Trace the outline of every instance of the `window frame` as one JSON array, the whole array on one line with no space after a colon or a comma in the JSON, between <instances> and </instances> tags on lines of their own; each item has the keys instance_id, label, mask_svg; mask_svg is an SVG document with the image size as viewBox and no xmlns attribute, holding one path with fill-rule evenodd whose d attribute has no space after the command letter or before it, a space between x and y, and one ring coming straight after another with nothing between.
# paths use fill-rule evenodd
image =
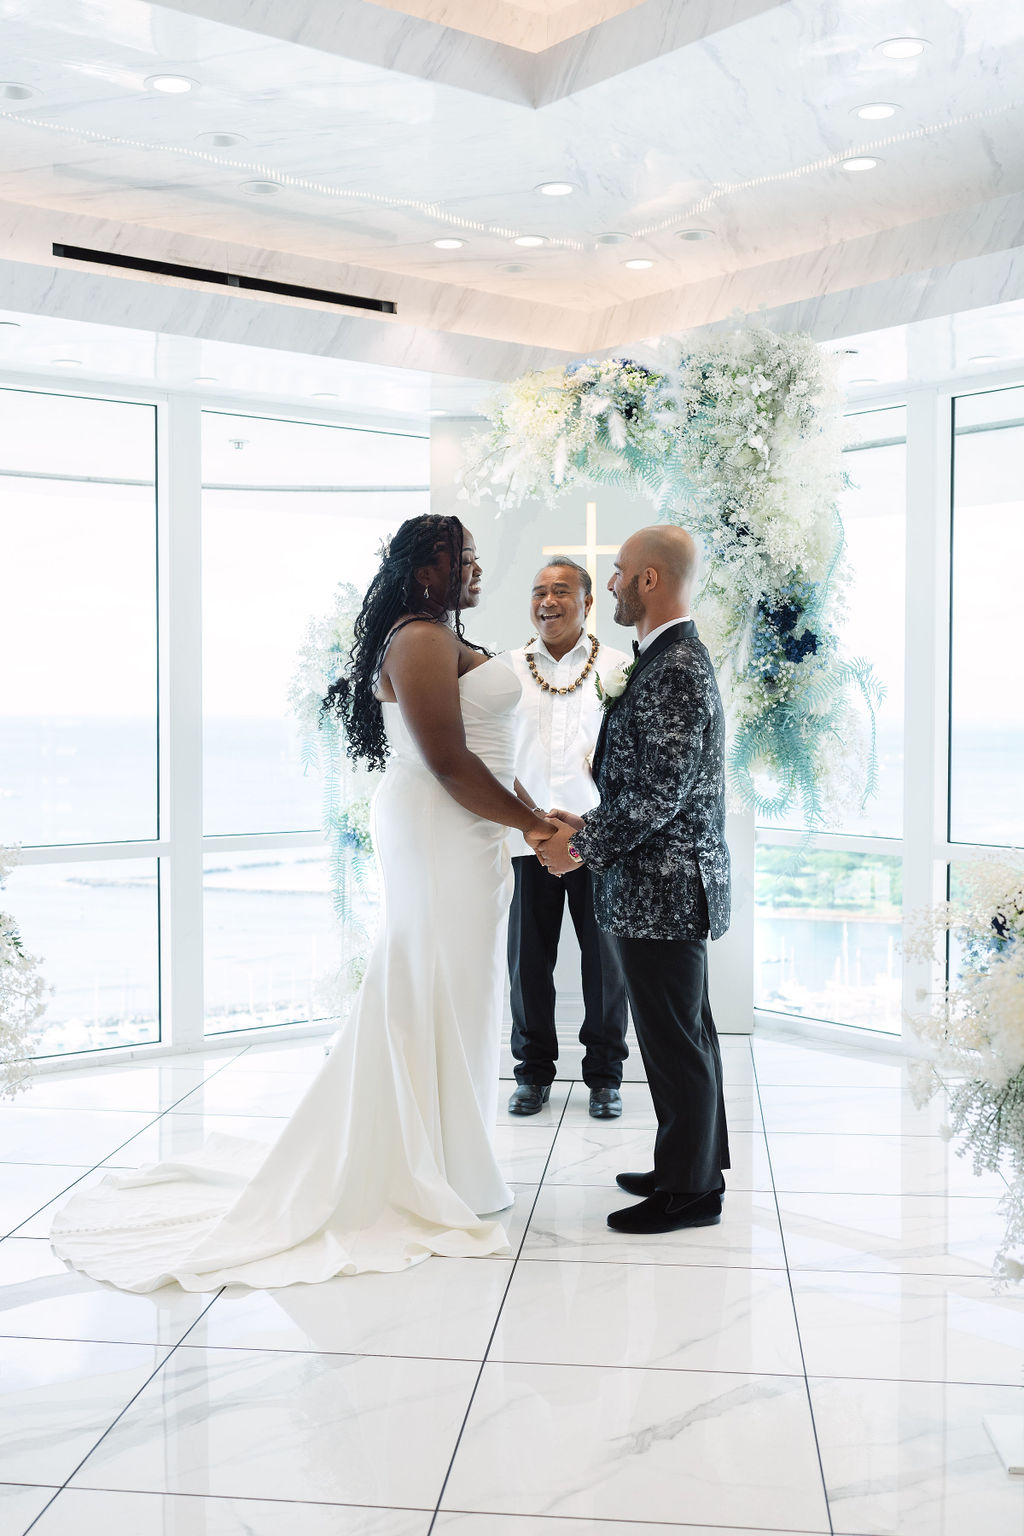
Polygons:
<instances>
[{"instance_id":1,"label":"window frame","mask_svg":"<svg viewBox=\"0 0 1024 1536\"><path fill-rule=\"evenodd\" d=\"M153 405L156 418L157 642L157 837L144 840L24 846L18 864L28 867L88 861L158 859L159 1040L143 1044L100 1047L33 1058L33 1071L45 1072L102 1062L108 1064L201 1050L241 1050L256 1040L264 1042L332 1033L337 1027L337 1019L253 1027L209 1035L205 1033L203 897L204 858L208 853L270 849L328 848L322 830L204 835L203 826L202 599L202 414L207 411L391 435L427 436L412 419L397 417L386 428L283 401L240 401L237 397L117 386L95 378L77 378L73 384L9 371L0 374L0 387L59 396Z\"/></svg>"},{"instance_id":2,"label":"window frame","mask_svg":"<svg viewBox=\"0 0 1024 1536\"><path fill-rule=\"evenodd\" d=\"M952 552L954 504L954 412L957 399L1022 385L1024 376L1018 369L877 391L846 403L850 415L902 405L906 407L906 487L903 837L869 837L836 832L813 834L807 846L835 851L898 854L902 857L904 925L919 911L946 899L949 866L991 846L949 840L951 722ZM906 1016L922 993L934 991L944 980L944 965L909 958L904 952L901 963L904 1025L902 1035L754 1006L753 1019L811 1027L823 1035L849 1039L852 1032L869 1037L874 1044L901 1050L909 1042ZM806 833L757 827L753 846L766 843L807 844Z\"/></svg>"},{"instance_id":3,"label":"window frame","mask_svg":"<svg viewBox=\"0 0 1024 1536\"><path fill-rule=\"evenodd\" d=\"M68 380L4 369L0 384L9 389L155 405L157 438L156 502L158 563L158 837L142 841L24 847L20 859L24 866L107 859L158 858L161 1040L139 1046L107 1047L35 1059L35 1071L141 1059L203 1049L242 1050L247 1044L331 1033L335 1022L258 1027L208 1037L203 1030L203 857L209 852L326 846L320 831L202 835L201 414L205 411L422 436L420 424L398 418L386 428L292 402L116 385L95 376ZM903 405L907 408L906 630L905 635L904 814L902 839L839 833L815 834L810 845L839 851L899 853L903 862L904 917L945 897L949 866L991 846L949 841L951 554L953 506L953 415L955 398L1024 385L1024 371L1020 367L867 392L847 404L851 414ZM902 1050L906 1037L755 1007L751 996L751 1017L848 1040L854 1030L882 1048ZM904 1009L939 980L939 968L902 957ZM751 842L803 843L803 832L751 828ZM752 953L754 912L743 918Z\"/></svg>"}]
</instances>

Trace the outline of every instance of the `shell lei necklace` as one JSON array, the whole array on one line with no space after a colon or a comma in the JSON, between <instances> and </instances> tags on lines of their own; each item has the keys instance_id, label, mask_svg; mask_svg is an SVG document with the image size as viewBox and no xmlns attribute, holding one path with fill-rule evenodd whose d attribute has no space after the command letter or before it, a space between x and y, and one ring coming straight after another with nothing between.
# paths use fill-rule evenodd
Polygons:
<instances>
[{"instance_id":1,"label":"shell lei necklace","mask_svg":"<svg viewBox=\"0 0 1024 1536\"><path fill-rule=\"evenodd\" d=\"M570 685L563 687L554 687L542 678L538 670L533 656L530 652L526 652L526 659L529 670L534 680L543 691L560 695L570 694L581 686L593 668L600 646L600 642L596 636L590 636L591 646L590 655L579 677Z\"/></svg>"}]
</instances>

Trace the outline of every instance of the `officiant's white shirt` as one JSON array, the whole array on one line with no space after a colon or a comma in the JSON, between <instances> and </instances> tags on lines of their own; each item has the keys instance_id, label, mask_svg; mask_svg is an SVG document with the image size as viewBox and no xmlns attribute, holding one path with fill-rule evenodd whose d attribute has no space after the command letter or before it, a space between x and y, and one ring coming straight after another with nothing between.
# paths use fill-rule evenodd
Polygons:
<instances>
[{"instance_id":1,"label":"officiant's white shirt","mask_svg":"<svg viewBox=\"0 0 1024 1536\"><path fill-rule=\"evenodd\" d=\"M606 676L612 668L631 659L619 650L600 644L594 666L578 690L562 695L542 690L530 672L526 655L532 655L539 674L552 688L569 687L582 672L590 655L591 639L584 631L576 645L560 661L553 658L542 640L535 638L525 646L505 654L522 685L522 696L517 715L516 776L542 809L557 807L582 815L600 802L589 764L601 724L602 710L595 683L595 673ZM513 857L527 856L531 851L520 833L513 831L509 845Z\"/></svg>"}]
</instances>

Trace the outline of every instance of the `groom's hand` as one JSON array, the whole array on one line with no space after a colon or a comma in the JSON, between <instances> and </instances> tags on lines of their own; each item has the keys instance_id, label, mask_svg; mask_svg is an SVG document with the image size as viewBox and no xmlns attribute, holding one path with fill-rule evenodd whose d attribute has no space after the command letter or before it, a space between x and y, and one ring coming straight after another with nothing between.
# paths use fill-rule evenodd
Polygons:
<instances>
[{"instance_id":1,"label":"groom's hand","mask_svg":"<svg viewBox=\"0 0 1024 1536\"><path fill-rule=\"evenodd\" d=\"M557 832L536 849L537 855L551 874L561 876L566 874L579 867L579 861L571 858L567 851L568 846L579 828L562 822L558 824Z\"/></svg>"}]
</instances>

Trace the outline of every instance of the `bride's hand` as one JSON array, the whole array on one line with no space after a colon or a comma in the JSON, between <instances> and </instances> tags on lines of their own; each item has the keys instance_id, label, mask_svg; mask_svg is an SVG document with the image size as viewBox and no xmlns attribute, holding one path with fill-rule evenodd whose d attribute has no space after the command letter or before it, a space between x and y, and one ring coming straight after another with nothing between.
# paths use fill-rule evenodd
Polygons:
<instances>
[{"instance_id":1,"label":"bride's hand","mask_svg":"<svg viewBox=\"0 0 1024 1536\"><path fill-rule=\"evenodd\" d=\"M535 852L554 835L559 831L561 825L558 821L538 812L536 816L536 825L523 832L525 840L531 849Z\"/></svg>"}]
</instances>

